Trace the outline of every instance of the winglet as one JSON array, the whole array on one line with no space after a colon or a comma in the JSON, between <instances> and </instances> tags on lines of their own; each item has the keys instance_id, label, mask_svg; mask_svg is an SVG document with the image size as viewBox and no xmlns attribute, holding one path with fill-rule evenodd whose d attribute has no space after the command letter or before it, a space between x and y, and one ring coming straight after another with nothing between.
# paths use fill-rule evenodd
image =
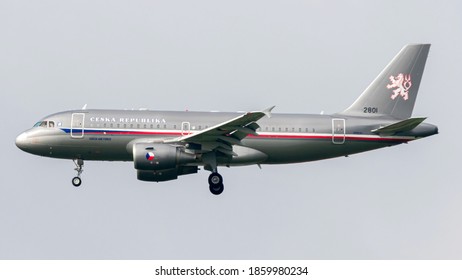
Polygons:
<instances>
[{"instance_id":1,"label":"winglet","mask_svg":"<svg viewBox=\"0 0 462 280\"><path fill-rule=\"evenodd\" d=\"M271 106L273 107L270 107L262 111L262 113L263 113L269 118L271 118L271 112L275 107L276 106Z\"/></svg>"}]
</instances>

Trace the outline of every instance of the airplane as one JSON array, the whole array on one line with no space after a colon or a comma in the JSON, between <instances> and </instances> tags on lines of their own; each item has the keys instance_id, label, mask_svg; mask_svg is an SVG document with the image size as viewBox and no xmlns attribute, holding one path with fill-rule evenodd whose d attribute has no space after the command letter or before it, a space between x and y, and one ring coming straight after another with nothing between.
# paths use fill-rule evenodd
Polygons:
<instances>
[{"instance_id":1,"label":"airplane","mask_svg":"<svg viewBox=\"0 0 462 280\"><path fill-rule=\"evenodd\" d=\"M351 106L341 112L332 115L318 114L280 114L272 113L274 106L264 110L241 113L220 112L126 110L105 110L84 108L52 114L40 120L30 129L20 134L16 139L16 144L19 149L32 154L47 157L73 160L76 166L77 175L71 180L75 187L81 186L84 161L133 161L138 180L154 182L173 180L179 176L197 173L200 166L212 173L208 178L209 189L212 194L219 195L224 191L223 177L218 173L218 166L231 166L300 163L345 156L400 144L437 134L439 127L424 122L425 117L411 117L429 50L431 44L411 44L403 47L400 51Z\"/></svg>"}]
</instances>

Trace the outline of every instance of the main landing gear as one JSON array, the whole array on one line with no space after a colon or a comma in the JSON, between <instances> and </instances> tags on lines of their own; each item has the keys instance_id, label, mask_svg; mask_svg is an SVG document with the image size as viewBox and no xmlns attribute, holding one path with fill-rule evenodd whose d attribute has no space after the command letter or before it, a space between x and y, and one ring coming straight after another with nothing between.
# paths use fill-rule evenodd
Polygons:
<instances>
[{"instance_id":1,"label":"main landing gear","mask_svg":"<svg viewBox=\"0 0 462 280\"><path fill-rule=\"evenodd\" d=\"M217 168L216 152L210 152L208 153L207 153L202 156L202 160L204 163L204 168L212 172L209 177L208 180L210 192L215 195L220 195L223 191L224 189L223 180L222 176L218 173Z\"/></svg>"},{"instance_id":2,"label":"main landing gear","mask_svg":"<svg viewBox=\"0 0 462 280\"><path fill-rule=\"evenodd\" d=\"M210 192L215 195L218 195L222 193L224 189L223 180L222 176L218 173L216 172L212 172L214 173L211 173L208 179Z\"/></svg>"},{"instance_id":3,"label":"main landing gear","mask_svg":"<svg viewBox=\"0 0 462 280\"><path fill-rule=\"evenodd\" d=\"M77 160L73 160L73 161L76 166L75 170L77 171L77 176L72 179L72 183L74 187L78 187L81 185L82 181L80 177L81 173L83 172L83 168L84 162L82 159L75 159Z\"/></svg>"}]
</instances>

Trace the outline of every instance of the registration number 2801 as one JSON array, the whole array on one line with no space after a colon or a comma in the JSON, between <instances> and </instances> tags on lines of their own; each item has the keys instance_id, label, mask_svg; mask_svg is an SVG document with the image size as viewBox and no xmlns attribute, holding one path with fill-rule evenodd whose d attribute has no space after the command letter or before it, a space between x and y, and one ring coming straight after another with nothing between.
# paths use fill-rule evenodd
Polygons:
<instances>
[{"instance_id":1,"label":"registration number 2801","mask_svg":"<svg viewBox=\"0 0 462 280\"><path fill-rule=\"evenodd\" d=\"M364 107L363 109L363 113L378 113L378 108L376 107Z\"/></svg>"}]
</instances>

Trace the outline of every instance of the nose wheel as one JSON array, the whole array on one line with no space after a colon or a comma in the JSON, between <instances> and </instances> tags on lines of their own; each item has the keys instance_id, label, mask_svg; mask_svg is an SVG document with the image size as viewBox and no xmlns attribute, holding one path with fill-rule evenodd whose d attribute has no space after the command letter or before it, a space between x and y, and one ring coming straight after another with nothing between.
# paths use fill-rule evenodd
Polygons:
<instances>
[{"instance_id":1,"label":"nose wheel","mask_svg":"<svg viewBox=\"0 0 462 280\"><path fill-rule=\"evenodd\" d=\"M83 172L83 168L84 162L82 159L75 159L77 160L73 160L73 161L76 166L75 170L77 171L77 176L72 179L72 183L74 187L78 187L81 185L82 181L80 177L81 173Z\"/></svg>"},{"instance_id":2,"label":"nose wheel","mask_svg":"<svg viewBox=\"0 0 462 280\"><path fill-rule=\"evenodd\" d=\"M218 173L217 172L213 172L209 177L208 179L210 192L215 195L220 195L223 191L224 189L223 180L222 176Z\"/></svg>"},{"instance_id":3,"label":"nose wheel","mask_svg":"<svg viewBox=\"0 0 462 280\"><path fill-rule=\"evenodd\" d=\"M73 186L78 187L81 185L82 181L80 177L74 177L72 180L72 182Z\"/></svg>"}]
</instances>

